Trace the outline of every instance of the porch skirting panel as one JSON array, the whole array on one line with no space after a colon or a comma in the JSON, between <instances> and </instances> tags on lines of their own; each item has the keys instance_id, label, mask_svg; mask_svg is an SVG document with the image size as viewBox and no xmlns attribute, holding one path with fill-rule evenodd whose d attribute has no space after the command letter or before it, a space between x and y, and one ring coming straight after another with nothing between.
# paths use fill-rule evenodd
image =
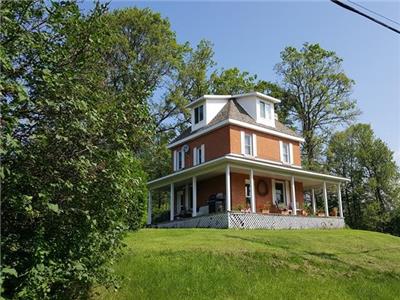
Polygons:
<instances>
[{"instance_id":1,"label":"porch skirting panel","mask_svg":"<svg viewBox=\"0 0 400 300\"><path fill-rule=\"evenodd\" d=\"M226 213L215 214L179 220L153 225L153 227L160 228L223 228L246 229L309 229L307 228L325 229L344 228L345 224L343 218L331 217L309 217L297 216L275 215L268 215L253 213L228 212Z\"/></svg>"},{"instance_id":2,"label":"porch skirting panel","mask_svg":"<svg viewBox=\"0 0 400 300\"><path fill-rule=\"evenodd\" d=\"M162 228L228 228L228 213L221 213L219 214L214 214L205 216L201 216L185 219L162 223L154 225L153 227Z\"/></svg>"}]
</instances>

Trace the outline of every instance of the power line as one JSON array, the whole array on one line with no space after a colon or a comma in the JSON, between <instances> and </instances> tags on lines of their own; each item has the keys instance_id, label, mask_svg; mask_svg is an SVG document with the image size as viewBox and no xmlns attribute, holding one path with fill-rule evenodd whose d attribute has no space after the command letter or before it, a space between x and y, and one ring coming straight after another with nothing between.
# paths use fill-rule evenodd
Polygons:
<instances>
[{"instance_id":1,"label":"power line","mask_svg":"<svg viewBox=\"0 0 400 300\"><path fill-rule=\"evenodd\" d=\"M383 18L396 24L400 25L400 23L381 14L367 8L363 6L362 5L352 1L348 0L348 2L349 2L372 13Z\"/></svg>"},{"instance_id":2,"label":"power line","mask_svg":"<svg viewBox=\"0 0 400 300\"><path fill-rule=\"evenodd\" d=\"M338 5L348 10L358 14L368 19L395 32L399 34L400 34L400 30L397 29L387 24L368 15L348 5L337 0L332 0L330 1L337 5Z\"/></svg>"}]
</instances>

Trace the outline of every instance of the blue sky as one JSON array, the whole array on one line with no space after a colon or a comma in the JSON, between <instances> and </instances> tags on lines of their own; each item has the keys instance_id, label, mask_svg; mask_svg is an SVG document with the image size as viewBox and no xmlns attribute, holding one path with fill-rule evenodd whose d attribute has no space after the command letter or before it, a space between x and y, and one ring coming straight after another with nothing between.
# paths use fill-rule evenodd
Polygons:
<instances>
[{"instance_id":1,"label":"blue sky","mask_svg":"<svg viewBox=\"0 0 400 300\"><path fill-rule=\"evenodd\" d=\"M357 102L362 114L357 121L371 124L377 136L384 140L395 153L396 159L400 166L400 35L329 2L312 1L272 2L267 1L249 2L216 2L208 1L204 2L130 1L111 1L110 9L136 6L141 7L148 7L168 18L180 42L189 41L193 46L203 39L210 40L214 45L215 59L219 67L227 68L234 67L257 74L260 79L278 81L273 68L280 59L280 51L286 46L300 47L304 42L319 43L323 48L334 51L345 60L343 64L346 74L356 82L352 96ZM357 2L364 6L388 17L400 23L400 1L381 2Z\"/></svg>"}]
</instances>

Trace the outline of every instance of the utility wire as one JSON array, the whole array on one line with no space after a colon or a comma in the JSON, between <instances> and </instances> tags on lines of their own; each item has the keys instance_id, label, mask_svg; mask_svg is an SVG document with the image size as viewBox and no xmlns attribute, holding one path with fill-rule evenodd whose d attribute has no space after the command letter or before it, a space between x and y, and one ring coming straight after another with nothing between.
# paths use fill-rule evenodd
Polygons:
<instances>
[{"instance_id":1,"label":"utility wire","mask_svg":"<svg viewBox=\"0 0 400 300\"><path fill-rule=\"evenodd\" d=\"M363 6L362 5L352 1L349 0L347 1L359 7L376 15L381 17L398 25L400 25L400 23L381 14L367 8Z\"/></svg>"},{"instance_id":2,"label":"utility wire","mask_svg":"<svg viewBox=\"0 0 400 300\"><path fill-rule=\"evenodd\" d=\"M331 2L348 10L358 14L368 19L395 32L399 34L400 34L400 30L397 29L389 25L385 24L385 23L370 16L348 5L337 0L331 0Z\"/></svg>"}]
</instances>

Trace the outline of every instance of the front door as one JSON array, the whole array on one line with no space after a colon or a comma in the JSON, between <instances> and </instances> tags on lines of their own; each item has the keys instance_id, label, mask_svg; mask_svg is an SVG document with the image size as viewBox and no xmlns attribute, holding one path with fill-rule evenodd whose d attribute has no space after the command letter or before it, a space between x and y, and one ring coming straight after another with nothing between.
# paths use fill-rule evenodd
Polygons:
<instances>
[{"instance_id":1,"label":"front door","mask_svg":"<svg viewBox=\"0 0 400 300\"><path fill-rule=\"evenodd\" d=\"M286 208L285 185L283 181L276 181L275 184L275 204L280 208Z\"/></svg>"}]
</instances>

